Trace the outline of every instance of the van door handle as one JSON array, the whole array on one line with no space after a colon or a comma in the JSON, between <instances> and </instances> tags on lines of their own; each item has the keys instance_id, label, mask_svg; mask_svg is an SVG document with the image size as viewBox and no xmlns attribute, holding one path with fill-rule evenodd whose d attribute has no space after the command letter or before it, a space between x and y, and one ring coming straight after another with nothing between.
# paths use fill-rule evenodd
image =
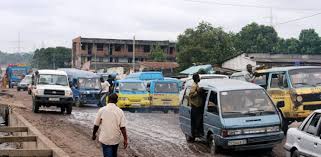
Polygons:
<instances>
[{"instance_id":1,"label":"van door handle","mask_svg":"<svg viewBox=\"0 0 321 157\"><path fill-rule=\"evenodd\" d=\"M301 137L298 137L297 140L300 141L301 139Z\"/></svg>"},{"instance_id":2,"label":"van door handle","mask_svg":"<svg viewBox=\"0 0 321 157\"><path fill-rule=\"evenodd\" d=\"M315 149L317 147L318 143L315 142L314 145Z\"/></svg>"}]
</instances>

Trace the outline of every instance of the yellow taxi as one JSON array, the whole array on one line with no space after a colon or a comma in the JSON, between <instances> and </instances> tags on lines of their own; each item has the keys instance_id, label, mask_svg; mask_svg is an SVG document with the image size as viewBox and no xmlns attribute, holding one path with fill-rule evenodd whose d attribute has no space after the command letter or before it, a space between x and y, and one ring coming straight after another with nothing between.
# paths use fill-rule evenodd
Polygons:
<instances>
[{"instance_id":1,"label":"yellow taxi","mask_svg":"<svg viewBox=\"0 0 321 157\"><path fill-rule=\"evenodd\" d=\"M300 121L307 117L312 112L317 109L321 109L321 66L293 66L289 67L281 67L273 68L269 69L259 70L255 72L255 78L253 82L260 85L266 89L276 105L282 111L283 115L289 122L293 122L295 120Z\"/></svg>"}]
</instances>

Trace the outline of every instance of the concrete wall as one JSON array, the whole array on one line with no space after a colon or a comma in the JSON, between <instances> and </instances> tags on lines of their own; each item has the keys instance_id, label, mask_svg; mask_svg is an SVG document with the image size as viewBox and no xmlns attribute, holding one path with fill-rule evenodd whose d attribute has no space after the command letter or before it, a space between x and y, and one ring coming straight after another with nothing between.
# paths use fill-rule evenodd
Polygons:
<instances>
[{"instance_id":1,"label":"concrete wall","mask_svg":"<svg viewBox=\"0 0 321 157\"><path fill-rule=\"evenodd\" d=\"M256 62L252 60L248 57L245 56L245 54L242 54L229 60L223 63L222 66L224 68L230 69L238 71L241 71L246 70L246 66L247 64L251 64L252 66L256 66Z\"/></svg>"},{"instance_id":2,"label":"concrete wall","mask_svg":"<svg viewBox=\"0 0 321 157\"><path fill-rule=\"evenodd\" d=\"M16 127L28 127L28 131L26 132L16 132L12 134L15 136L37 136L37 138L36 142L26 142L18 143L18 148L25 149L51 149L53 153L53 157L69 157L69 155L62 150L62 149L58 147L38 130L21 115L18 113L10 109L9 114L9 126ZM9 107L2 104L0 104L0 116L4 117L5 113L4 111Z\"/></svg>"}]
</instances>

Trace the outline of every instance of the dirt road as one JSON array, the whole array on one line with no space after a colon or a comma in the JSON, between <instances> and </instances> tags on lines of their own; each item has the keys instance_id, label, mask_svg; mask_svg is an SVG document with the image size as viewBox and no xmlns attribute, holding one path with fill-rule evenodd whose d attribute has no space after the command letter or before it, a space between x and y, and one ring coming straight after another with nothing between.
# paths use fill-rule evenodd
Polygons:
<instances>
[{"instance_id":1,"label":"dirt road","mask_svg":"<svg viewBox=\"0 0 321 157\"><path fill-rule=\"evenodd\" d=\"M125 112L127 120L127 127L129 139L129 148L125 150L120 145L119 156L146 156L151 157L174 156L172 157L190 156L194 157L201 156L210 156L209 150L204 142L198 141L192 144L187 143L184 136L179 127L178 115L173 113L164 114L162 113L133 113ZM97 107L84 107L80 108L74 107L71 115L63 115L59 113L59 109L51 108L36 114L31 112L31 97L25 92L17 92L13 90L8 91L14 95L13 99L16 103L23 104L26 108L16 108L20 113L58 146L72 156L76 157L85 156L101 156L101 150L99 143L91 140L91 133L95 116L98 109ZM274 148L273 153L267 153L263 151L235 152L225 152L217 156L233 156L274 157L281 157L285 155L281 143Z\"/></svg>"}]
</instances>

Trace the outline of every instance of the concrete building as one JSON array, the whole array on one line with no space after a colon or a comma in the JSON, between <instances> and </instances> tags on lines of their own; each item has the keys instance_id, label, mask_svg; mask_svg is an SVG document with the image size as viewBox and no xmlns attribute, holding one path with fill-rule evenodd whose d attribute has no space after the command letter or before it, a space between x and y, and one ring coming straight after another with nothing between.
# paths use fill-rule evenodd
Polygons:
<instances>
[{"instance_id":1,"label":"concrete building","mask_svg":"<svg viewBox=\"0 0 321 157\"><path fill-rule=\"evenodd\" d=\"M104 68L112 66L118 66L120 65L125 67L132 65L133 53L133 40L129 39L111 39L89 38L78 37L72 40L72 67L79 68L85 63L89 61L91 62L91 66L97 68ZM166 54L167 61L176 61L176 43L168 41L162 41L140 40L135 40L135 61L138 62L146 61L150 60L150 56L153 46L158 45L163 49L165 56Z\"/></svg>"},{"instance_id":2,"label":"concrete building","mask_svg":"<svg viewBox=\"0 0 321 157\"><path fill-rule=\"evenodd\" d=\"M225 68L234 70L238 71L242 71L246 69L246 64L250 64L254 66L265 65L269 67L291 66L308 65L315 65L320 66L321 64L321 55L309 55L303 54L305 55L297 54L284 54L262 53L243 53L238 55L237 55L230 58L226 60L226 61L222 63L222 67Z\"/></svg>"}]
</instances>

